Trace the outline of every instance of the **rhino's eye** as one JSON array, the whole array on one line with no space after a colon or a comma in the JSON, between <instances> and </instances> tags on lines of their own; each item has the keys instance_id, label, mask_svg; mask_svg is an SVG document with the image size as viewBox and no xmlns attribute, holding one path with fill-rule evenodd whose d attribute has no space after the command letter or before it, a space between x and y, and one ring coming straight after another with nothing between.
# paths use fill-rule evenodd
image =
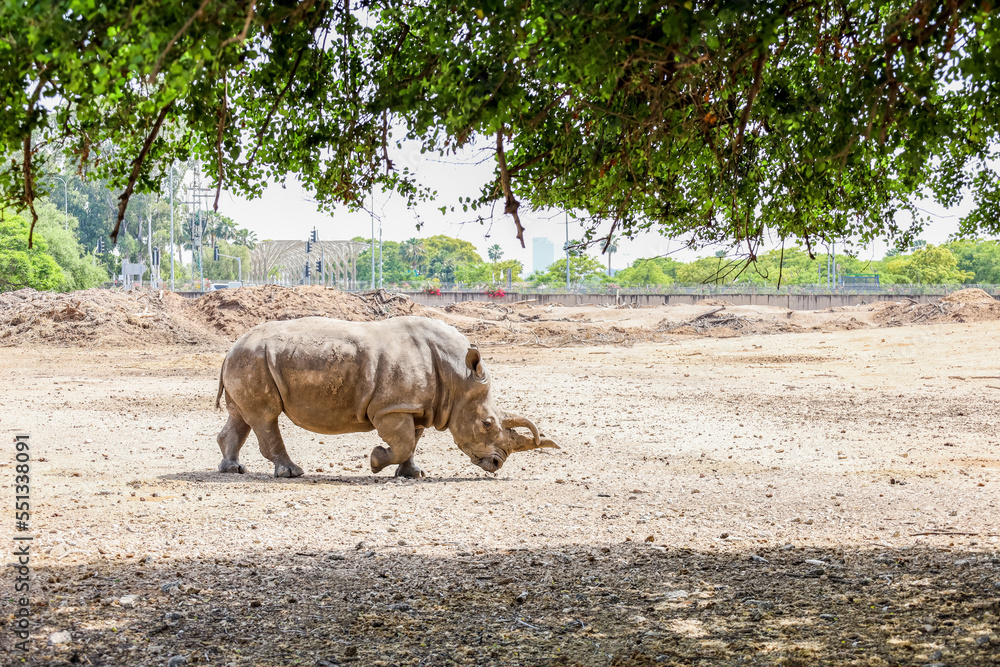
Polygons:
<instances>
[{"instance_id":1,"label":"rhino's eye","mask_svg":"<svg viewBox=\"0 0 1000 667\"><path fill-rule=\"evenodd\" d=\"M493 418L483 419L482 423L485 429L488 430L492 429L494 425L494 420L492 419Z\"/></svg>"}]
</instances>

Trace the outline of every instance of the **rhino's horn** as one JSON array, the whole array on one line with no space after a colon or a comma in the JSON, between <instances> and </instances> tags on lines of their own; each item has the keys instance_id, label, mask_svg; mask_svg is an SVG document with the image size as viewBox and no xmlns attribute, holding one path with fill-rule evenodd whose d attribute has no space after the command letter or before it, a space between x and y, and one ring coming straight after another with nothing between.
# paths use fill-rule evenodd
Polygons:
<instances>
[{"instance_id":1,"label":"rhino's horn","mask_svg":"<svg viewBox=\"0 0 1000 667\"><path fill-rule=\"evenodd\" d=\"M533 435L535 448L540 446L540 436L537 427L527 418L517 415L511 415L509 414L504 417L501 424L503 429L508 429L516 427L524 427L529 429Z\"/></svg>"},{"instance_id":2,"label":"rhino's horn","mask_svg":"<svg viewBox=\"0 0 1000 667\"><path fill-rule=\"evenodd\" d=\"M511 438L508 452L526 451L539 448L553 448L560 449L559 445L552 440L539 433L536 426L528 419L517 415L508 415L501 421L503 429L510 429L518 426L528 428L531 432L533 437L529 438L511 430L510 432Z\"/></svg>"}]
</instances>

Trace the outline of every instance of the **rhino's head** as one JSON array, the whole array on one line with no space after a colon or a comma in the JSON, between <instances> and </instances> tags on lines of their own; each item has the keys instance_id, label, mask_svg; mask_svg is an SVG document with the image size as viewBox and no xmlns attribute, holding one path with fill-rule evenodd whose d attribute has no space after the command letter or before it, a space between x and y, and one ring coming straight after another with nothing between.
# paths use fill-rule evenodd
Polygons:
<instances>
[{"instance_id":1,"label":"rhino's head","mask_svg":"<svg viewBox=\"0 0 1000 667\"><path fill-rule=\"evenodd\" d=\"M497 472L511 453L545 447L560 448L556 443L540 434L536 426L526 417L504 412L498 409L493 398L488 374L482 362L479 351L474 346L469 348L466 359L469 377L464 386L462 398L454 406L449 426L458 447L476 464L488 472ZM531 431L531 437L513 430L519 426Z\"/></svg>"}]
</instances>

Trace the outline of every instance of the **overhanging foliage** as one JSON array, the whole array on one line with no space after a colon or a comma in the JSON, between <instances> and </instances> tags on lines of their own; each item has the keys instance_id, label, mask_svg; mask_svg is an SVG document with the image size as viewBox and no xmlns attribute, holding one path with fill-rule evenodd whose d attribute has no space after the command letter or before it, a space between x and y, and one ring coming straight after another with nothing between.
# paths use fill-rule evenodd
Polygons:
<instances>
[{"instance_id":1,"label":"overhanging foliage","mask_svg":"<svg viewBox=\"0 0 1000 667\"><path fill-rule=\"evenodd\" d=\"M990 166L997 138L998 22L988 2L872 0L831 3L711 1L565 3L551 0L428 2L307 0L298 4L231 0L90 3L76 0L41 4L4 0L0 17L0 84L6 107L0 132L2 202L32 206L43 147L53 144L121 189L119 221L132 192L159 188L159 171L174 158L204 159L217 186L254 196L270 180L296 175L326 204L360 206L374 184L398 190L412 202L427 194L391 156L396 141L409 137L427 150L449 152L484 138L496 146L496 178L466 203L482 205L500 200L520 231L519 202L586 212L591 240L652 230L700 244L739 244L752 259L765 236L802 239L810 250L820 240L887 237L906 245L920 228L898 223L897 211L919 218L913 198L928 191L949 205L971 190L976 206L962 224L963 233L1000 232L1000 180Z\"/></svg>"}]
</instances>

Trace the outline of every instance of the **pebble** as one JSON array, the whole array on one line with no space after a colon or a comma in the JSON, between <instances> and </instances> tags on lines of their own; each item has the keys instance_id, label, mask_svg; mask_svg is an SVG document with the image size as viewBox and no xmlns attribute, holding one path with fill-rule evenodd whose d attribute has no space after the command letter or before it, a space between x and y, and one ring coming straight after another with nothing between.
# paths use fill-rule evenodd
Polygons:
<instances>
[{"instance_id":1,"label":"pebble","mask_svg":"<svg viewBox=\"0 0 1000 667\"><path fill-rule=\"evenodd\" d=\"M941 659L943 656L943 652L940 650L936 650L929 654L929 659L936 661Z\"/></svg>"},{"instance_id":2,"label":"pebble","mask_svg":"<svg viewBox=\"0 0 1000 667\"><path fill-rule=\"evenodd\" d=\"M828 614L820 614L819 617L822 620L831 622L836 621L836 617L834 615Z\"/></svg>"},{"instance_id":3,"label":"pebble","mask_svg":"<svg viewBox=\"0 0 1000 667\"><path fill-rule=\"evenodd\" d=\"M747 599L743 601L746 604L755 605L758 609L766 611L774 608L774 603L770 601L766 600Z\"/></svg>"},{"instance_id":4,"label":"pebble","mask_svg":"<svg viewBox=\"0 0 1000 667\"><path fill-rule=\"evenodd\" d=\"M769 560L756 554L750 555L750 559L754 562L765 564L769 564Z\"/></svg>"},{"instance_id":5,"label":"pebble","mask_svg":"<svg viewBox=\"0 0 1000 667\"><path fill-rule=\"evenodd\" d=\"M980 635L975 639L975 643L979 646L983 647L984 646L988 646L990 643L990 637L987 635Z\"/></svg>"},{"instance_id":6,"label":"pebble","mask_svg":"<svg viewBox=\"0 0 1000 667\"><path fill-rule=\"evenodd\" d=\"M72 634L68 631L58 631L50 635L48 640L50 645L56 645L72 642Z\"/></svg>"},{"instance_id":7,"label":"pebble","mask_svg":"<svg viewBox=\"0 0 1000 667\"><path fill-rule=\"evenodd\" d=\"M132 594L134 595L128 595L121 597L118 601L119 605L126 608L134 608L139 597L140 596Z\"/></svg>"},{"instance_id":8,"label":"pebble","mask_svg":"<svg viewBox=\"0 0 1000 667\"><path fill-rule=\"evenodd\" d=\"M523 604L527 599L530 594L526 591L522 591L515 599L516 604Z\"/></svg>"},{"instance_id":9,"label":"pebble","mask_svg":"<svg viewBox=\"0 0 1000 667\"><path fill-rule=\"evenodd\" d=\"M177 655L170 658L167 662L167 667L179 667L183 665L187 664L187 659L183 656Z\"/></svg>"},{"instance_id":10,"label":"pebble","mask_svg":"<svg viewBox=\"0 0 1000 667\"><path fill-rule=\"evenodd\" d=\"M161 592L171 594L174 592L170 589L179 589L182 583L181 581L174 581L162 584L160 588ZM177 590L176 592L178 593L181 591Z\"/></svg>"},{"instance_id":11,"label":"pebble","mask_svg":"<svg viewBox=\"0 0 1000 667\"><path fill-rule=\"evenodd\" d=\"M181 620L183 618L181 613L175 612L167 612L164 616L164 620L171 621Z\"/></svg>"},{"instance_id":12,"label":"pebble","mask_svg":"<svg viewBox=\"0 0 1000 667\"><path fill-rule=\"evenodd\" d=\"M412 606L410 604L403 602L404 603L399 603L387 605L387 609L391 611L399 611L403 612L411 610Z\"/></svg>"}]
</instances>

